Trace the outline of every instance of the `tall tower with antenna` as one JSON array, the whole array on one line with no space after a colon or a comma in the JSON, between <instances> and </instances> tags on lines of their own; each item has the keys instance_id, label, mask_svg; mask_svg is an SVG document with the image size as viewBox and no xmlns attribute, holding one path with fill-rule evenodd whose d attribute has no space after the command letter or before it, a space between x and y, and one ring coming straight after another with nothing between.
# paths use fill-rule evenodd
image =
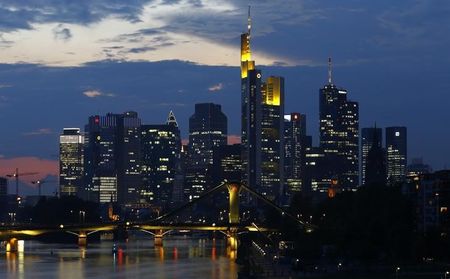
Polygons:
<instances>
[{"instance_id":1,"label":"tall tower with antenna","mask_svg":"<svg viewBox=\"0 0 450 279\"><path fill-rule=\"evenodd\" d=\"M330 57L328 60L328 81L326 85L320 89L319 105L320 123L320 146L324 153L329 170L327 170L330 182L333 180L338 182L338 186L343 190L355 190L359 182L359 110L358 103L347 100L347 90L343 88L339 88L333 83L332 74L332 61ZM318 189L325 192L328 189Z\"/></svg>"},{"instance_id":2,"label":"tall tower with antenna","mask_svg":"<svg viewBox=\"0 0 450 279\"><path fill-rule=\"evenodd\" d=\"M242 178L243 182L254 189L259 188L260 184L261 170L261 121L262 117L261 112L262 97L261 90L262 82L261 71L255 68L255 62L251 57L250 41L251 23L250 6L248 10L247 27L247 31L241 35L241 138L242 152L241 156L242 162Z\"/></svg>"}]
</instances>

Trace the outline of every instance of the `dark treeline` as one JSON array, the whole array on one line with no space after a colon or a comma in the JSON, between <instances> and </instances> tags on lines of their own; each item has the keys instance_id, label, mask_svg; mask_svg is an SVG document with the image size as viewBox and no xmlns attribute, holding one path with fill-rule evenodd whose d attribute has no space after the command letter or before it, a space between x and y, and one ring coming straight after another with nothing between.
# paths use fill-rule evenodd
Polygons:
<instances>
[{"instance_id":1,"label":"dark treeline","mask_svg":"<svg viewBox=\"0 0 450 279\"><path fill-rule=\"evenodd\" d=\"M346 192L338 194L333 198L314 203L306 196L300 194L294 198L290 209L293 214L301 215L301 218L317 226L317 229L309 233L305 232L296 222L287 218L280 218L273 212L269 215L268 222L278 224L283 233L281 238L293 241L295 249L292 255L310 263L324 262L346 262L351 265L414 264L431 258L435 261L448 261L450 257L450 243L448 235L437 232L429 232L425 234L416 230L415 207L401 192L399 187L390 187L373 185L362 187L356 192Z\"/></svg>"}]
</instances>

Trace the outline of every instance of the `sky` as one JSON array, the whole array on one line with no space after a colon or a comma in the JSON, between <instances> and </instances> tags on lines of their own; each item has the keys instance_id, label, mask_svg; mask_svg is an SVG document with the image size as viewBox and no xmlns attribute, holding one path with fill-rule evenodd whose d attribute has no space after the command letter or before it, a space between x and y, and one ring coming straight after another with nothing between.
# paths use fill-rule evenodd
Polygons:
<instances>
[{"instance_id":1,"label":"sky","mask_svg":"<svg viewBox=\"0 0 450 279\"><path fill-rule=\"evenodd\" d=\"M13 172L17 166L21 172L40 172L23 178L25 191L34 192L30 180L47 178L49 186L43 191L54 192L58 170L58 137L64 127L84 127L90 115L136 111L145 124L163 123L170 110L174 111L184 138L187 138L188 119L193 113L195 103L212 102L220 104L228 117L229 133L234 140L240 133L240 97L239 52L240 34L246 30L248 5L252 5L252 52L257 65L263 72L263 76L280 75L285 77L286 101L285 111L306 113L308 133L318 142L318 90L327 80L327 58L333 57L333 83L349 91L349 98L360 104L360 126L408 126L408 158L421 157L436 170L450 166L450 126L446 123L450 118L450 16L450 0L389 0L369 1L347 0L286 0L282 1L190 0L1 0L0 5L0 126L0 176Z\"/></svg>"}]
</instances>

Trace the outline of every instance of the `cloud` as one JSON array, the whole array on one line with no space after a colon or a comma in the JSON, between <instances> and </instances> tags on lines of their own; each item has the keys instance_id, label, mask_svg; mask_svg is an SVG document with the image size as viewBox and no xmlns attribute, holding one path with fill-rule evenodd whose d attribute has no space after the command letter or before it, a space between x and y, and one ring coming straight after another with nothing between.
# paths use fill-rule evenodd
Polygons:
<instances>
[{"instance_id":1,"label":"cloud","mask_svg":"<svg viewBox=\"0 0 450 279\"><path fill-rule=\"evenodd\" d=\"M115 95L111 93L104 93L98 90L86 90L88 91L84 91L83 94L84 95L90 98L95 98L103 96L110 97L114 97Z\"/></svg>"},{"instance_id":2,"label":"cloud","mask_svg":"<svg viewBox=\"0 0 450 279\"><path fill-rule=\"evenodd\" d=\"M12 46L14 42L10 40L8 40L4 38L4 34L0 33L0 48L8 48Z\"/></svg>"},{"instance_id":3,"label":"cloud","mask_svg":"<svg viewBox=\"0 0 450 279\"><path fill-rule=\"evenodd\" d=\"M36 174L24 176L19 176L19 180L28 184L31 184L31 181L40 180L44 179L48 176L59 176L59 162L56 160L51 160L43 159L36 157L25 157L5 158L0 156L0 176L4 176L15 173L16 168L19 168L19 173L36 173Z\"/></svg>"},{"instance_id":4,"label":"cloud","mask_svg":"<svg viewBox=\"0 0 450 279\"><path fill-rule=\"evenodd\" d=\"M40 128L40 129L30 132L23 133L24 136L31 136L48 135L53 134L52 130L49 128Z\"/></svg>"},{"instance_id":5,"label":"cloud","mask_svg":"<svg viewBox=\"0 0 450 279\"><path fill-rule=\"evenodd\" d=\"M66 27L65 28L63 24L59 24L51 31L53 31L54 39L56 40L60 40L65 42L69 41L72 37L73 36L70 29Z\"/></svg>"},{"instance_id":6,"label":"cloud","mask_svg":"<svg viewBox=\"0 0 450 279\"><path fill-rule=\"evenodd\" d=\"M130 53L140 53L149 51L153 51L157 49L153 47L140 47L138 48L132 48L127 51Z\"/></svg>"},{"instance_id":7,"label":"cloud","mask_svg":"<svg viewBox=\"0 0 450 279\"><path fill-rule=\"evenodd\" d=\"M213 92L221 91L224 87L223 83L220 83L213 85L208 88L208 91Z\"/></svg>"},{"instance_id":8,"label":"cloud","mask_svg":"<svg viewBox=\"0 0 450 279\"><path fill-rule=\"evenodd\" d=\"M8 84L0 84L0 89L5 88L9 88L13 86L9 84Z\"/></svg>"},{"instance_id":9,"label":"cloud","mask_svg":"<svg viewBox=\"0 0 450 279\"><path fill-rule=\"evenodd\" d=\"M25 0L21 1L11 0L2 0L0 7L0 30L32 29L32 24L39 23L45 23L60 22L81 24L84 25L98 22L105 18L114 16L130 22L139 22L144 5L152 0L94 0L80 0L76 1L68 0L42 0L38 1L32 0Z\"/></svg>"}]
</instances>

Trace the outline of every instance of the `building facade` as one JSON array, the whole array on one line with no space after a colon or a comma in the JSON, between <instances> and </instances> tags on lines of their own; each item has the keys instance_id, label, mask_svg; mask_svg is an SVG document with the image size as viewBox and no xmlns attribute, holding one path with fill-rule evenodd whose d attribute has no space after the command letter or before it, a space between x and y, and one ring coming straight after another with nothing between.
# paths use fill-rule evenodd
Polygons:
<instances>
[{"instance_id":1,"label":"building facade","mask_svg":"<svg viewBox=\"0 0 450 279\"><path fill-rule=\"evenodd\" d=\"M85 186L82 194L85 199L103 203L112 201L116 201L121 205L129 205L137 202L139 189L141 183L140 172L140 120L135 112L127 112L123 114L115 114L109 113L104 116L95 115L90 117L88 123L85 127Z\"/></svg>"},{"instance_id":2,"label":"building facade","mask_svg":"<svg viewBox=\"0 0 450 279\"><path fill-rule=\"evenodd\" d=\"M365 183L366 171L367 159L369 151L372 148L373 144L374 144L380 148L382 148L382 128L371 127L369 128L362 128L361 133L361 163L360 167L361 173L360 171L361 184L364 185Z\"/></svg>"},{"instance_id":3,"label":"building facade","mask_svg":"<svg viewBox=\"0 0 450 279\"><path fill-rule=\"evenodd\" d=\"M285 187L285 196L291 196L301 191L304 183L305 163L305 157L307 144L306 137L306 115L298 113L292 113L284 116L284 165Z\"/></svg>"},{"instance_id":4,"label":"building facade","mask_svg":"<svg viewBox=\"0 0 450 279\"><path fill-rule=\"evenodd\" d=\"M358 103L347 100L348 91L338 87L332 83L331 74L331 58L329 61L329 79L327 84L320 90L319 106L320 120L320 147L322 148L327 160L331 160L329 164L333 166L333 176L337 179L339 188L343 190L356 190L359 183L359 110Z\"/></svg>"},{"instance_id":5,"label":"building facade","mask_svg":"<svg viewBox=\"0 0 450 279\"><path fill-rule=\"evenodd\" d=\"M395 183L404 181L406 176L407 158L407 127L386 127L386 147L387 169L387 179L388 183Z\"/></svg>"},{"instance_id":6,"label":"building facade","mask_svg":"<svg viewBox=\"0 0 450 279\"><path fill-rule=\"evenodd\" d=\"M195 111L189 120L189 133L188 156L188 162L186 172L186 186L190 189L188 190L190 199L199 197L199 195L209 188L213 187L211 179L209 177L213 163L213 152L215 148L227 145L227 117L221 110L221 106L213 103L202 103L195 105Z\"/></svg>"},{"instance_id":7,"label":"building facade","mask_svg":"<svg viewBox=\"0 0 450 279\"><path fill-rule=\"evenodd\" d=\"M165 124L157 125L141 125L141 141L142 147L141 151L142 157L142 167L141 171L142 179L142 187L140 193L141 202L165 208L171 206L174 185L180 162L181 142L179 129L173 112L171 111Z\"/></svg>"},{"instance_id":8,"label":"building facade","mask_svg":"<svg viewBox=\"0 0 450 279\"><path fill-rule=\"evenodd\" d=\"M59 189L61 196L79 195L79 190L83 187L84 179L83 181L84 165L84 137L81 133L79 128L64 128L62 133L59 138Z\"/></svg>"},{"instance_id":9,"label":"building facade","mask_svg":"<svg viewBox=\"0 0 450 279\"><path fill-rule=\"evenodd\" d=\"M284 78L271 76L262 84L261 95L262 93L262 108L261 132L259 141L261 142L261 174L260 193L274 201L278 201L283 193L284 179Z\"/></svg>"}]
</instances>

